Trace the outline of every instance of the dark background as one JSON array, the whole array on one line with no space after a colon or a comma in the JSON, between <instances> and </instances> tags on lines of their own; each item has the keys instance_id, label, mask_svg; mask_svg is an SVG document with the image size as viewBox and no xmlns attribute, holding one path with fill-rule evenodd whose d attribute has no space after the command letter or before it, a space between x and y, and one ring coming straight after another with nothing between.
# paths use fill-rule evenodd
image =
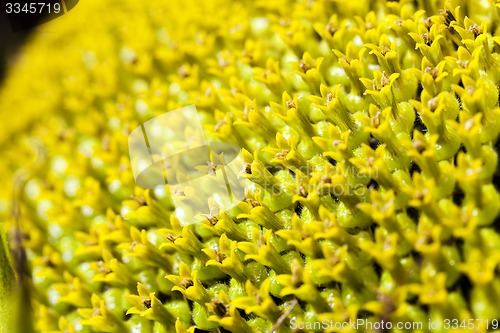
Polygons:
<instances>
[{"instance_id":1,"label":"dark background","mask_svg":"<svg viewBox=\"0 0 500 333\"><path fill-rule=\"evenodd\" d=\"M15 59L20 48L26 41L30 35L36 28L39 25L56 18L64 14L63 6L61 6L61 10L59 14L52 13L32 14L21 13L17 14L6 14L6 3L11 1L24 4L25 3L34 2L34 0L0 0L0 83L5 76L7 69ZM67 12L76 6L79 0L64 0ZM36 2L41 2L54 4L55 3L61 3L61 0L37 0Z\"/></svg>"},{"instance_id":2,"label":"dark background","mask_svg":"<svg viewBox=\"0 0 500 333\"><path fill-rule=\"evenodd\" d=\"M9 19L9 18L5 12L4 1L0 0L1 7L0 14L0 81L3 81L5 74L6 69L8 66L9 62L12 62L16 55L20 47L26 41L28 36L32 33L34 29L30 29L17 32L13 32Z\"/></svg>"}]
</instances>

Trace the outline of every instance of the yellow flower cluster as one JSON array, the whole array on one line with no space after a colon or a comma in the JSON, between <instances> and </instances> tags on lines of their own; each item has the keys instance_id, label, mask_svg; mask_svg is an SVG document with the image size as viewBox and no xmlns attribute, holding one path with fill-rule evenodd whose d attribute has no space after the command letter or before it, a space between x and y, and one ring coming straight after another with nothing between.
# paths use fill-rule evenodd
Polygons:
<instances>
[{"instance_id":1,"label":"yellow flower cluster","mask_svg":"<svg viewBox=\"0 0 500 333\"><path fill-rule=\"evenodd\" d=\"M0 91L0 146L2 151L0 201L1 231L13 239L22 238L22 248L10 242L12 252L26 252L26 271L17 270L17 279L31 279L30 298L37 332L269 332L338 331L338 325L315 324L355 322L361 318L371 325L387 321L422 323L419 329L392 328L392 332L448 332L447 320L456 320L456 332L499 330L497 305L500 299L500 203L498 165L500 54L500 3L492 1L387 1L287 0L139 1L85 0L64 16L41 27L20 55ZM206 216L200 223L183 226L175 214L173 200L167 188L141 189L135 184L128 153L128 135L145 120L190 104L196 105L207 134L219 140L240 145L245 166L239 176L249 179L245 200L228 212ZM11 261L1 244L2 285L7 285L12 275ZM369 327L342 326L341 332L370 332ZM3 302L11 290L1 287ZM0 320L5 316L2 302Z\"/></svg>"}]
</instances>

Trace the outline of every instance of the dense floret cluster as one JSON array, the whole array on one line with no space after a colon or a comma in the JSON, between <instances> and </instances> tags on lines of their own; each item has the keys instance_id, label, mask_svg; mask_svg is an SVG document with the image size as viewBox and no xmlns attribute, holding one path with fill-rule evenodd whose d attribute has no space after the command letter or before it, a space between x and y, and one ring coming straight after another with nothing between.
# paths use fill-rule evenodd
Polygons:
<instances>
[{"instance_id":1,"label":"dense floret cluster","mask_svg":"<svg viewBox=\"0 0 500 333\"><path fill-rule=\"evenodd\" d=\"M500 203L497 148L500 129L500 5L490 1L348 1L326 0L232 1L86 0L62 17L42 27L22 53L0 92L2 162L1 166L0 213L4 238L9 237L12 252L26 251L27 269L16 273L18 279L30 280L35 330L43 332L370 332L370 326L386 322L423 323L417 328L391 328L391 332L446 332L445 319L458 319L455 331L472 332L468 319L473 319L475 332L485 332L499 315L500 285ZM205 131L218 140L239 144L245 164L240 176L249 180L245 200L229 211L206 216L198 223L183 226L175 214L171 194L163 187L145 191L135 184L129 159L127 139L132 130L148 119L190 104L197 105ZM11 275L2 245L0 256L3 282ZM366 323L361 327L335 325L360 319ZM23 249L15 245L16 234L22 239ZM196 190L181 194L195 196Z\"/></svg>"}]
</instances>

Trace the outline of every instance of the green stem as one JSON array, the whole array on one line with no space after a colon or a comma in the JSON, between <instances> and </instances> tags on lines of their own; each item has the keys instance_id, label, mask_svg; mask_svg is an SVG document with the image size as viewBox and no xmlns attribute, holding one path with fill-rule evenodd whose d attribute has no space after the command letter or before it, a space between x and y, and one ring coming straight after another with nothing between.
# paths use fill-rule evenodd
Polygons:
<instances>
[{"instance_id":1,"label":"green stem","mask_svg":"<svg viewBox=\"0 0 500 333\"><path fill-rule=\"evenodd\" d=\"M15 276L11 261L6 238L2 229L0 231L0 333L4 333L11 332L10 327L12 312L11 314L12 304L11 305L12 298L13 287L15 280Z\"/></svg>"}]
</instances>

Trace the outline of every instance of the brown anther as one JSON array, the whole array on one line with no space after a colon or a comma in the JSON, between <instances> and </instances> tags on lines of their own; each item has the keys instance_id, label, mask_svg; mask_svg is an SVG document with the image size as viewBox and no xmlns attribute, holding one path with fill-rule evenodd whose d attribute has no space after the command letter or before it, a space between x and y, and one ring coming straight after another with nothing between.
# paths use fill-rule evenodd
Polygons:
<instances>
[{"instance_id":1,"label":"brown anther","mask_svg":"<svg viewBox=\"0 0 500 333\"><path fill-rule=\"evenodd\" d=\"M279 20L279 24L283 26L289 26L289 22L286 20L282 18L280 19Z\"/></svg>"},{"instance_id":2,"label":"brown anther","mask_svg":"<svg viewBox=\"0 0 500 333\"><path fill-rule=\"evenodd\" d=\"M112 273L112 270L109 268L104 266L102 261L100 261L100 263L98 265L98 271L105 274L106 275Z\"/></svg>"},{"instance_id":3,"label":"brown anther","mask_svg":"<svg viewBox=\"0 0 500 333\"><path fill-rule=\"evenodd\" d=\"M383 71L382 76L380 80L381 87L384 87L389 85L390 84L390 80L388 76Z\"/></svg>"},{"instance_id":4,"label":"brown anther","mask_svg":"<svg viewBox=\"0 0 500 333\"><path fill-rule=\"evenodd\" d=\"M98 268L99 271L101 271L105 268L104 263L104 261L100 260L101 261L97 261L96 264Z\"/></svg>"},{"instance_id":5,"label":"brown anther","mask_svg":"<svg viewBox=\"0 0 500 333\"><path fill-rule=\"evenodd\" d=\"M393 247L392 245L389 237L387 237L384 242L383 250L386 251L390 251Z\"/></svg>"},{"instance_id":6,"label":"brown anther","mask_svg":"<svg viewBox=\"0 0 500 333\"><path fill-rule=\"evenodd\" d=\"M193 281L191 279L187 278L183 278L180 282L180 286L186 289L192 286L193 286Z\"/></svg>"},{"instance_id":7,"label":"brown anther","mask_svg":"<svg viewBox=\"0 0 500 333\"><path fill-rule=\"evenodd\" d=\"M469 27L468 31L472 33L476 39L481 33L482 35L482 30L480 26L478 24L474 24Z\"/></svg>"},{"instance_id":8,"label":"brown anther","mask_svg":"<svg viewBox=\"0 0 500 333\"><path fill-rule=\"evenodd\" d=\"M326 101L328 102L332 101L334 97L333 96L332 92L329 92L326 97Z\"/></svg>"},{"instance_id":9,"label":"brown anther","mask_svg":"<svg viewBox=\"0 0 500 333\"><path fill-rule=\"evenodd\" d=\"M432 44L432 40L429 35L428 33L425 33L420 36L422 37L425 44L429 46Z\"/></svg>"},{"instance_id":10,"label":"brown anther","mask_svg":"<svg viewBox=\"0 0 500 333\"><path fill-rule=\"evenodd\" d=\"M110 149L110 144L111 140L109 135L107 134L106 133L103 137L101 147L104 149L102 150L109 151ZM64 141L64 138L63 139Z\"/></svg>"},{"instance_id":11,"label":"brown anther","mask_svg":"<svg viewBox=\"0 0 500 333\"><path fill-rule=\"evenodd\" d=\"M329 231L334 227L334 223L328 218L327 218L322 222L324 222L323 225L324 231Z\"/></svg>"},{"instance_id":12,"label":"brown anther","mask_svg":"<svg viewBox=\"0 0 500 333\"><path fill-rule=\"evenodd\" d=\"M426 67L424 70L425 73L431 75L433 79L436 79L438 77L439 69L437 67L431 68L433 67Z\"/></svg>"},{"instance_id":13,"label":"brown anther","mask_svg":"<svg viewBox=\"0 0 500 333\"><path fill-rule=\"evenodd\" d=\"M109 223L107 223L108 230L112 231L117 230L118 230L118 227L113 224Z\"/></svg>"},{"instance_id":14,"label":"brown anther","mask_svg":"<svg viewBox=\"0 0 500 333\"><path fill-rule=\"evenodd\" d=\"M433 98L428 101L427 105L430 111L435 111L438 106L438 103L436 98Z\"/></svg>"},{"instance_id":15,"label":"brown anther","mask_svg":"<svg viewBox=\"0 0 500 333\"><path fill-rule=\"evenodd\" d=\"M331 179L328 175L322 175L321 180L320 180L322 184L330 184L332 180Z\"/></svg>"},{"instance_id":16,"label":"brown anther","mask_svg":"<svg viewBox=\"0 0 500 333\"><path fill-rule=\"evenodd\" d=\"M178 71L178 75L182 78L187 78L191 75L190 74L187 68L185 67L187 66L181 66Z\"/></svg>"},{"instance_id":17,"label":"brown anther","mask_svg":"<svg viewBox=\"0 0 500 333\"><path fill-rule=\"evenodd\" d=\"M326 27L326 31L332 36L336 33L338 29L335 26L334 28L333 22L330 21L327 25Z\"/></svg>"},{"instance_id":18,"label":"brown anther","mask_svg":"<svg viewBox=\"0 0 500 333\"><path fill-rule=\"evenodd\" d=\"M253 60L253 55L251 54L252 53L246 50L243 50L242 52L242 56L249 59L249 60Z\"/></svg>"},{"instance_id":19,"label":"brown anther","mask_svg":"<svg viewBox=\"0 0 500 333\"><path fill-rule=\"evenodd\" d=\"M184 191L182 189L175 187L174 190L174 196L186 196Z\"/></svg>"},{"instance_id":20,"label":"brown anther","mask_svg":"<svg viewBox=\"0 0 500 333\"><path fill-rule=\"evenodd\" d=\"M292 281L291 279L292 284L294 287L298 287L300 286L302 282L301 280L301 276L299 267L297 263L295 263L293 264L292 273Z\"/></svg>"},{"instance_id":21,"label":"brown anther","mask_svg":"<svg viewBox=\"0 0 500 333\"><path fill-rule=\"evenodd\" d=\"M366 30L370 30L374 28L374 26L372 22L366 22L365 24L365 28Z\"/></svg>"},{"instance_id":22,"label":"brown anther","mask_svg":"<svg viewBox=\"0 0 500 333\"><path fill-rule=\"evenodd\" d=\"M101 314L100 308L94 308L93 311L92 316L95 317L100 316Z\"/></svg>"},{"instance_id":23,"label":"brown anther","mask_svg":"<svg viewBox=\"0 0 500 333\"><path fill-rule=\"evenodd\" d=\"M307 197L308 194L306 188L302 185L301 184L297 190L297 194L302 197Z\"/></svg>"},{"instance_id":24,"label":"brown anther","mask_svg":"<svg viewBox=\"0 0 500 333\"><path fill-rule=\"evenodd\" d=\"M247 174L251 174L252 173L251 168L251 164L247 163L245 163L243 167L243 170L242 171Z\"/></svg>"},{"instance_id":25,"label":"brown anther","mask_svg":"<svg viewBox=\"0 0 500 333\"><path fill-rule=\"evenodd\" d=\"M426 233L420 237L417 241L417 244L420 245L427 245L432 244L433 240L431 236L427 233Z\"/></svg>"},{"instance_id":26,"label":"brown anther","mask_svg":"<svg viewBox=\"0 0 500 333\"><path fill-rule=\"evenodd\" d=\"M302 71L305 73L310 69L309 65L303 60L301 59L299 63L299 65Z\"/></svg>"},{"instance_id":27,"label":"brown anther","mask_svg":"<svg viewBox=\"0 0 500 333\"><path fill-rule=\"evenodd\" d=\"M247 107L246 105L243 110L244 115L244 119L248 120L248 117L251 110L251 108Z\"/></svg>"},{"instance_id":28,"label":"brown anther","mask_svg":"<svg viewBox=\"0 0 500 333\"><path fill-rule=\"evenodd\" d=\"M254 293L254 297L255 299L257 304L260 305L262 302L261 295L257 292Z\"/></svg>"},{"instance_id":29,"label":"brown anther","mask_svg":"<svg viewBox=\"0 0 500 333\"><path fill-rule=\"evenodd\" d=\"M380 48L380 53L385 56L387 53L391 51L390 47L386 46L387 45L382 45Z\"/></svg>"},{"instance_id":30,"label":"brown anther","mask_svg":"<svg viewBox=\"0 0 500 333\"><path fill-rule=\"evenodd\" d=\"M165 236L167 240L168 240L173 243L174 243L176 239L180 238L180 236L175 236L171 234L169 234Z\"/></svg>"},{"instance_id":31,"label":"brown anther","mask_svg":"<svg viewBox=\"0 0 500 333\"><path fill-rule=\"evenodd\" d=\"M151 299L143 298L142 303L145 308L150 309L152 304Z\"/></svg>"},{"instance_id":32,"label":"brown anther","mask_svg":"<svg viewBox=\"0 0 500 333\"><path fill-rule=\"evenodd\" d=\"M428 30L430 29L433 24L432 19L431 21L431 17L427 17L424 21L423 23L425 28Z\"/></svg>"},{"instance_id":33,"label":"brown anther","mask_svg":"<svg viewBox=\"0 0 500 333\"><path fill-rule=\"evenodd\" d=\"M42 258L44 265L46 265L47 267L54 268L55 266L55 265L52 260L48 257L43 257L43 260Z\"/></svg>"},{"instance_id":34,"label":"brown anther","mask_svg":"<svg viewBox=\"0 0 500 333\"><path fill-rule=\"evenodd\" d=\"M468 67L469 63L469 61L467 61L457 60L456 62L459 67L463 69L466 69Z\"/></svg>"},{"instance_id":35,"label":"brown anther","mask_svg":"<svg viewBox=\"0 0 500 333\"><path fill-rule=\"evenodd\" d=\"M440 10L440 14L442 15L445 25L448 27L450 26L451 22L456 21L456 20L452 13L449 9L444 9L446 10Z\"/></svg>"},{"instance_id":36,"label":"brown anther","mask_svg":"<svg viewBox=\"0 0 500 333\"><path fill-rule=\"evenodd\" d=\"M262 229L259 235L259 237L256 241L258 248L260 249L264 243L263 235L263 231Z\"/></svg>"},{"instance_id":37,"label":"brown anther","mask_svg":"<svg viewBox=\"0 0 500 333\"><path fill-rule=\"evenodd\" d=\"M281 152L276 153L274 157L277 159L285 160L287 155L289 151L284 149L282 149Z\"/></svg>"},{"instance_id":38,"label":"brown anther","mask_svg":"<svg viewBox=\"0 0 500 333\"><path fill-rule=\"evenodd\" d=\"M461 215L462 219L461 218L462 225L467 225L469 222L471 218L471 216L464 211Z\"/></svg>"},{"instance_id":39,"label":"brown anther","mask_svg":"<svg viewBox=\"0 0 500 333\"><path fill-rule=\"evenodd\" d=\"M252 207L253 208L254 208L258 206L261 206L259 202L253 199L249 198L246 199L247 203L249 203Z\"/></svg>"},{"instance_id":40,"label":"brown anther","mask_svg":"<svg viewBox=\"0 0 500 333\"><path fill-rule=\"evenodd\" d=\"M339 251L335 251L334 255L329 258L328 261L331 266L335 266L336 265L340 262Z\"/></svg>"},{"instance_id":41,"label":"brown anther","mask_svg":"<svg viewBox=\"0 0 500 333\"><path fill-rule=\"evenodd\" d=\"M128 170L129 169L128 165L122 163L118 166L118 170L120 173Z\"/></svg>"},{"instance_id":42,"label":"brown anther","mask_svg":"<svg viewBox=\"0 0 500 333\"><path fill-rule=\"evenodd\" d=\"M223 260L227 258L225 254L218 250L215 250L216 255L217 257L217 261L220 263L222 263Z\"/></svg>"},{"instance_id":43,"label":"brown anther","mask_svg":"<svg viewBox=\"0 0 500 333\"><path fill-rule=\"evenodd\" d=\"M207 162L208 168L208 175L216 175L216 166L213 162L209 161Z\"/></svg>"},{"instance_id":44,"label":"brown anther","mask_svg":"<svg viewBox=\"0 0 500 333\"><path fill-rule=\"evenodd\" d=\"M418 140L416 140L412 143L415 148L416 148L419 153L422 153L426 148L424 143Z\"/></svg>"},{"instance_id":45,"label":"brown anther","mask_svg":"<svg viewBox=\"0 0 500 333\"><path fill-rule=\"evenodd\" d=\"M215 126L215 131L216 131L226 123L226 120L225 119L221 119Z\"/></svg>"},{"instance_id":46,"label":"brown anther","mask_svg":"<svg viewBox=\"0 0 500 333\"><path fill-rule=\"evenodd\" d=\"M146 204L145 198L141 196L140 197L138 196L134 196L133 199L141 206L145 206Z\"/></svg>"},{"instance_id":47,"label":"brown anther","mask_svg":"<svg viewBox=\"0 0 500 333\"><path fill-rule=\"evenodd\" d=\"M377 114L371 118L372 126L373 127L376 129L377 128L380 126L380 121L381 123L380 119L381 113L379 112L377 112Z\"/></svg>"},{"instance_id":48,"label":"brown anther","mask_svg":"<svg viewBox=\"0 0 500 333\"><path fill-rule=\"evenodd\" d=\"M57 135L57 140L61 142L64 141L65 141L66 137L66 134L62 131L60 131Z\"/></svg>"},{"instance_id":49,"label":"brown anther","mask_svg":"<svg viewBox=\"0 0 500 333\"><path fill-rule=\"evenodd\" d=\"M215 314L220 317L224 317L228 315L229 309L229 305L225 305L220 301L216 299L213 299L211 302L214 314Z\"/></svg>"},{"instance_id":50,"label":"brown anther","mask_svg":"<svg viewBox=\"0 0 500 333\"><path fill-rule=\"evenodd\" d=\"M213 226L215 226L217 224L218 220L218 218L212 215L204 215L204 216L209 223Z\"/></svg>"},{"instance_id":51,"label":"brown anther","mask_svg":"<svg viewBox=\"0 0 500 333\"><path fill-rule=\"evenodd\" d=\"M388 313L392 313L396 308L393 299L388 294L384 293L378 293L377 295L377 299L385 305L386 312Z\"/></svg>"},{"instance_id":52,"label":"brown anther","mask_svg":"<svg viewBox=\"0 0 500 333\"><path fill-rule=\"evenodd\" d=\"M423 188L425 189L419 190L415 193L415 199L419 200L423 200L427 194L428 193L427 189Z\"/></svg>"},{"instance_id":53,"label":"brown anther","mask_svg":"<svg viewBox=\"0 0 500 333\"><path fill-rule=\"evenodd\" d=\"M403 21L400 19L398 19L394 21L394 25L395 24L399 26L402 26Z\"/></svg>"},{"instance_id":54,"label":"brown anther","mask_svg":"<svg viewBox=\"0 0 500 333\"><path fill-rule=\"evenodd\" d=\"M287 100L285 103L288 108L290 109L292 108L296 108L296 106L293 100Z\"/></svg>"},{"instance_id":55,"label":"brown anther","mask_svg":"<svg viewBox=\"0 0 500 333\"><path fill-rule=\"evenodd\" d=\"M223 68L228 66L230 63L230 61L229 60L222 57L221 56L218 60L218 62L219 66Z\"/></svg>"}]
</instances>

